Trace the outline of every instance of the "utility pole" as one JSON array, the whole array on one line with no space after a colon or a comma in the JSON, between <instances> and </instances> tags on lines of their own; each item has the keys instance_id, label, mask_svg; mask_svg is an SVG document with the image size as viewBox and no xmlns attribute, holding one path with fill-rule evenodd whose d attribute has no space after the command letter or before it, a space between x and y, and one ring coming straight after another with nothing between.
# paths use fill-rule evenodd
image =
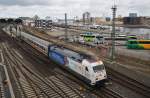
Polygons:
<instances>
[{"instance_id":1,"label":"utility pole","mask_svg":"<svg viewBox=\"0 0 150 98\"><path fill-rule=\"evenodd\" d=\"M66 42L68 40L68 36L67 23L67 14L65 12L65 38Z\"/></svg>"},{"instance_id":2,"label":"utility pole","mask_svg":"<svg viewBox=\"0 0 150 98\"><path fill-rule=\"evenodd\" d=\"M115 4L112 8L113 13L112 26L112 31L111 36L112 42L111 55L111 60L113 61L115 58L115 22L116 12L117 8Z\"/></svg>"}]
</instances>

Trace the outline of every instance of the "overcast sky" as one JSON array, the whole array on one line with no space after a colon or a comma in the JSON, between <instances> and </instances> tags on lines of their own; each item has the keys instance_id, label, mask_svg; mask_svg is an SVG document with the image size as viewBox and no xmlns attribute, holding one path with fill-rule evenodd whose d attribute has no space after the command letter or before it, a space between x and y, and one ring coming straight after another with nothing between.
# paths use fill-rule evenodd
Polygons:
<instances>
[{"instance_id":1,"label":"overcast sky","mask_svg":"<svg viewBox=\"0 0 150 98\"><path fill-rule=\"evenodd\" d=\"M97 17L107 16L111 17L111 12L112 14L111 8L114 3L113 0L0 0L0 17L12 17L27 16L32 17L36 14L42 18L49 16L53 18L55 17L59 18L62 17L62 18L64 17L64 13L67 13L69 17L73 18L71 17L77 16L81 17L83 12L87 11L91 13L92 16L99 16ZM115 0L116 4L118 8L117 11L117 15L127 16L129 12L135 12L139 14L137 15L144 16L150 16L150 0Z\"/></svg>"}]
</instances>

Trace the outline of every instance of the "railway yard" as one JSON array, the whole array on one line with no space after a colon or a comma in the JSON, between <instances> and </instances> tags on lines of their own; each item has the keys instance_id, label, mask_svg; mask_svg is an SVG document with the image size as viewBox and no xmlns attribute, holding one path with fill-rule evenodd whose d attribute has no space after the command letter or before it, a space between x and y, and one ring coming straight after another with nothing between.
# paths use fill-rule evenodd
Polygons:
<instances>
[{"instance_id":1,"label":"railway yard","mask_svg":"<svg viewBox=\"0 0 150 98\"><path fill-rule=\"evenodd\" d=\"M10 36L12 33L15 34L20 31L15 31L11 32L7 29L10 25L4 25L0 27L0 97L3 98L150 98L150 75L149 77L150 71L150 64L149 60L144 61L133 57L126 57L129 55L123 55L117 54L116 61L112 62L106 57L108 49L106 47L100 46L96 48L94 47L90 47L85 45L81 45L77 43L64 42L62 39L58 39L58 36L54 35L53 31L45 33L41 32L35 30L30 28L26 28L19 32L24 32L30 34L39 38L55 44L62 45L65 47L73 49L76 51L82 50L80 51L84 53L87 52L90 54L102 59L104 63L106 70L108 78L104 85L93 87L89 86L91 85L86 84L80 79L69 71L63 68L58 64L51 60L45 55L38 51L35 46L27 43L23 40L17 37L12 37ZM58 29L54 32L62 32L62 30ZM146 50L146 54L150 55L148 54L150 50ZM59 36L64 34L57 33ZM133 61L129 61L130 58Z\"/></svg>"}]
</instances>

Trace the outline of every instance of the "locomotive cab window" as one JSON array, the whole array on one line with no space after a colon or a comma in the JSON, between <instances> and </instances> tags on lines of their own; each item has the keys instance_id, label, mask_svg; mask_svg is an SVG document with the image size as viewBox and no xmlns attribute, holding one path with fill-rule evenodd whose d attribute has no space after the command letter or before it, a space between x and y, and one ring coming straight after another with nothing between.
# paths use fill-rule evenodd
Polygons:
<instances>
[{"instance_id":1,"label":"locomotive cab window","mask_svg":"<svg viewBox=\"0 0 150 98\"><path fill-rule=\"evenodd\" d=\"M98 66L94 66L93 69L95 73L99 71L104 70L104 65L96 65Z\"/></svg>"}]
</instances>

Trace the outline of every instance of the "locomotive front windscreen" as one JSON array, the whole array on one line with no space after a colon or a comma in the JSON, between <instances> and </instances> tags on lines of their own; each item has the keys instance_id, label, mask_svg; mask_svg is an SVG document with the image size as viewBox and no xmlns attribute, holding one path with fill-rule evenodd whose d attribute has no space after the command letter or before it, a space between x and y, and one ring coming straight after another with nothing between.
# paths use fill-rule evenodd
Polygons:
<instances>
[{"instance_id":1,"label":"locomotive front windscreen","mask_svg":"<svg viewBox=\"0 0 150 98\"><path fill-rule=\"evenodd\" d=\"M93 67L94 72L98 72L99 71L104 70L104 65L98 65Z\"/></svg>"}]
</instances>

